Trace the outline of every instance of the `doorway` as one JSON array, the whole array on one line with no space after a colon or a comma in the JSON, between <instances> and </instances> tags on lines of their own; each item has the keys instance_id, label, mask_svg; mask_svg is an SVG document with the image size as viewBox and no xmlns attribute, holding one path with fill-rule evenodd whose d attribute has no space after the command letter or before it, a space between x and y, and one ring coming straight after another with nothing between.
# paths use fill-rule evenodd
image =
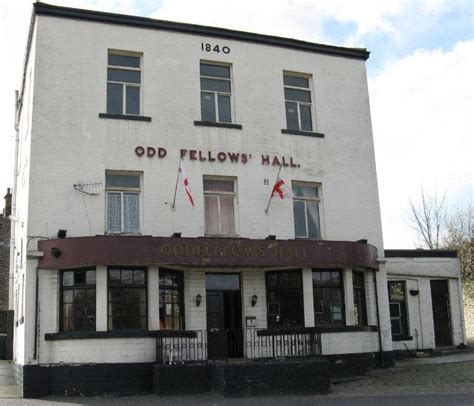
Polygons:
<instances>
[{"instance_id":1,"label":"doorway","mask_svg":"<svg viewBox=\"0 0 474 406\"><path fill-rule=\"evenodd\" d=\"M452 345L452 339L451 322L449 301L448 280L430 280L434 326L435 340L436 347L443 346L448 346Z\"/></svg>"},{"instance_id":2,"label":"doorway","mask_svg":"<svg viewBox=\"0 0 474 406\"><path fill-rule=\"evenodd\" d=\"M243 339L240 284L240 274L207 273L206 278L207 316L207 331L208 359L215 360L233 358L241 358L243 355Z\"/></svg>"}]
</instances>

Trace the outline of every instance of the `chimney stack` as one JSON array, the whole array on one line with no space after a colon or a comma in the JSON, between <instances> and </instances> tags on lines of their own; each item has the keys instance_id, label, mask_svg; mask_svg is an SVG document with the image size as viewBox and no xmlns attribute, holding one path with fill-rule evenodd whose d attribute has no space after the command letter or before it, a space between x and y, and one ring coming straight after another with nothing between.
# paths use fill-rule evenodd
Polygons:
<instances>
[{"instance_id":1,"label":"chimney stack","mask_svg":"<svg viewBox=\"0 0 474 406\"><path fill-rule=\"evenodd\" d=\"M9 188L7 188L7 193L4 197L5 201L5 207L3 211L3 215L8 218L11 214L12 196L11 189Z\"/></svg>"}]
</instances>

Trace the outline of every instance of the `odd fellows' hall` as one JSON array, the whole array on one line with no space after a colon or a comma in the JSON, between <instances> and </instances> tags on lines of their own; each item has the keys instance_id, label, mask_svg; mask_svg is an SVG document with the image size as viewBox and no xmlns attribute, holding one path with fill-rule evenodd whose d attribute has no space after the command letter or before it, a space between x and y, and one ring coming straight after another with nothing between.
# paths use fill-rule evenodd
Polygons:
<instances>
[{"instance_id":1,"label":"odd fellows' hall","mask_svg":"<svg viewBox=\"0 0 474 406\"><path fill-rule=\"evenodd\" d=\"M429 256L411 251L384 251L365 64L369 54L365 49L344 48L243 32L35 3L26 53L23 80L17 103L17 157L13 211L12 297L15 314L14 360L24 396L157 391L161 393L215 389L225 394L283 391L327 392L329 376L393 363L394 350L434 348L442 344L457 345L465 342L459 304L459 265L455 252L431 252Z\"/></svg>"}]
</instances>

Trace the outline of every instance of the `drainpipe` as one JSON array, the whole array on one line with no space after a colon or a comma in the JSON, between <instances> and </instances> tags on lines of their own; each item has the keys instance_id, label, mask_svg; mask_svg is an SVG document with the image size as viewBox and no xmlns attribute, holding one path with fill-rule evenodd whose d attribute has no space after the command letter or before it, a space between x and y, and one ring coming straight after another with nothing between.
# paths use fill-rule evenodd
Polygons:
<instances>
[{"instance_id":1,"label":"drainpipe","mask_svg":"<svg viewBox=\"0 0 474 406\"><path fill-rule=\"evenodd\" d=\"M17 218L16 206L17 194L18 160L19 146L19 112L20 104L19 91L15 90L15 118L14 120L15 136L14 169L13 174L13 192L11 206L10 223L11 221L10 232L10 253L9 276L9 309L13 311L14 301L13 295L14 289L14 278L15 256L15 247L16 225L20 223Z\"/></svg>"},{"instance_id":2,"label":"drainpipe","mask_svg":"<svg viewBox=\"0 0 474 406\"><path fill-rule=\"evenodd\" d=\"M377 284L376 271L374 268L373 273L373 277L375 289L376 312L377 322L378 339L379 343L379 354L381 365L382 367L386 366L384 364L383 350L382 345L382 340L380 324L379 302L378 297L378 291Z\"/></svg>"}]
</instances>

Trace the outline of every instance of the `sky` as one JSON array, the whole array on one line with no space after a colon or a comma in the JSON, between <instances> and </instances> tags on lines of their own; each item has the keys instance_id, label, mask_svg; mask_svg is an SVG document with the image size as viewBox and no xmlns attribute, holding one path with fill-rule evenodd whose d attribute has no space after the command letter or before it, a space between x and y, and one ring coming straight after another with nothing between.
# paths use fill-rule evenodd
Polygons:
<instances>
[{"instance_id":1,"label":"sky","mask_svg":"<svg viewBox=\"0 0 474 406\"><path fill-rule=\"evenodd\" d=\"M445 194L450 210L472 203L473 186L474 80L474 29L473 2L468 0L240 0L48 0L51 4L127 14L262 33L333 45L367 48L371 53L367 68L385 248L415 248L417 239L407 220L409 199L418 200L422 187L427 195ZM0 66L0 167L0 194L13 185L14 125L14 92L20 85L28 28L32 10L32 0L3 0L0 4L0 47L3 51Z\"/></svg>"}]
</instances>

